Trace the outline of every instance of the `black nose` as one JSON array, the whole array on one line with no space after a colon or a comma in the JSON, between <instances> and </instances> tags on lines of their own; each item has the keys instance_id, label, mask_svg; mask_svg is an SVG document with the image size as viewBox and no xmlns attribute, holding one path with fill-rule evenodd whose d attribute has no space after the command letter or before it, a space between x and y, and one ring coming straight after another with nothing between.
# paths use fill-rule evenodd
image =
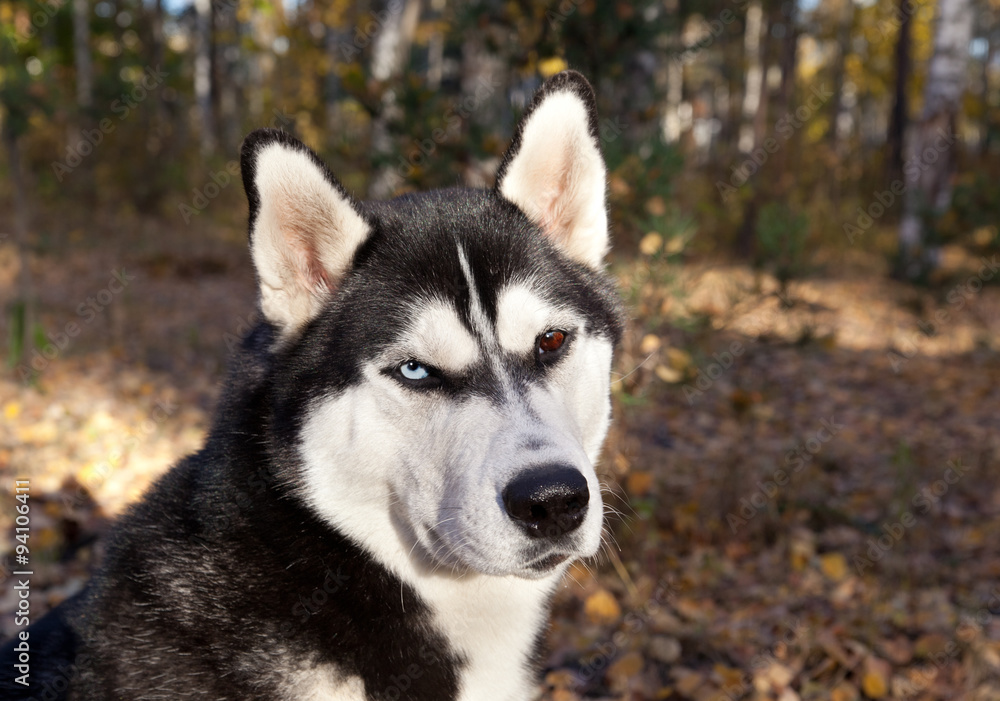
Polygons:
<instances>
[{"instance_id":1,"label":"black nose","mask_svg":"<svg viewBox=\"0 0 1000 701\"><path fill-rule=\"evenodd\" d=\"M574 530L583 522L589 502L589 491L586 480L579 470L566 465L553 464L532 469L515 478L504 490L502 496L503 502L510 517L527 532L529 536L540 538L554 538Z\"/></svg>"}]
</instances>

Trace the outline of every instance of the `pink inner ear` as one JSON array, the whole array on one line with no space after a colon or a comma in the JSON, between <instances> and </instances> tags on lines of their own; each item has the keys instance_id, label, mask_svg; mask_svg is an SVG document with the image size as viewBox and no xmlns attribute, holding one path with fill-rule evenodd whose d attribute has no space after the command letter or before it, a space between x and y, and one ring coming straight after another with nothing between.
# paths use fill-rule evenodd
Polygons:
<instances>
[{"instance_id":1,"label":"pink inner ear","mask_svg":"<svg viewBox=\"0 0 1000 701\"><path fill-rule=\"evenodd\" d=\"M553 176L547 178L538 198L540 226L545 233L561 244L568 244L572 232L574 211L576 207L570 181L572 177L572 165L564 163Z\"/></svg>"},{"instance_id":2,"label":"pink inner ear","mask_svg":"<svg viewBox=\"0 0 1000 701\"><path fill-rule=\"evenodd\" d=\"M281 232L285 240L289 266L293 274L295 282L302 289L314 294L322 294L332 292L334 288L328 272L324 267L319 255L316 230L321 223L317 215L290 204L287 200L282 204L279 220L286 223Z\"/></svg>"},{"instance_id":3,"label":"pink inner ear","mask_svg":"<svg viewBox=\"0 0 1000 701\"><path fill-rule=\"evenodd\" d=\"M282 232L288 242L288 250L292 258L291 263L296 283L303 289L315 293L325 293L332 292L333 288L329 275L322 265L314 242L297 227L289 227Z\"/></svg>"}]
</instances>

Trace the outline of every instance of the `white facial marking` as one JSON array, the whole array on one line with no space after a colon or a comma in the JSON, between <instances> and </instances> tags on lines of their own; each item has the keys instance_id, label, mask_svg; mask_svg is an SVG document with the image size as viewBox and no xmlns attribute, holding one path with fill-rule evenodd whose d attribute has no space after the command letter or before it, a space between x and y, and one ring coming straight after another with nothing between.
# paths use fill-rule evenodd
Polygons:
<instances>
[{"instance_id":1,"label":"white facial marking","mask_svg":"<svg viewBox=\"0 0 1000 701\"><path fill-rule=\"evenodd\" d=\"M493 338L492 326L481 306L478 290L465 252L459 242L457 249L461 269L465 278L469 293L470 303L470 316L474 326L486 343L490 343Z\"/></svg>"},{"instance_id":2,"label":"white facial marking","mask_svg":"<svg viewBox=\"0 0 1000 701\"><path fill-rule=\"evenodd\" d=\"M552 305L537 294L528 285L515 283L506 287L499 296L497 307L497 338L502 349L507 353L520 354L530 353L534 351L537 336L547 331L556 329L566 331L581 325L582 321L570 310Z\"/></svg>"},{"instance_id":3,"label":"white facial marking","mask_svg":"<svg viewBox=\"0 0 1000 701\"><path fill-rule=\"evenodd\" d=\"M480 354L478 344L473 336L462 323L455 309L451 304L439 300L435 300L427 304L418 306L415 320L397 345L408 357L441 369L447 372L461 372L479 360Z\"/></svg>"}]
</instances>

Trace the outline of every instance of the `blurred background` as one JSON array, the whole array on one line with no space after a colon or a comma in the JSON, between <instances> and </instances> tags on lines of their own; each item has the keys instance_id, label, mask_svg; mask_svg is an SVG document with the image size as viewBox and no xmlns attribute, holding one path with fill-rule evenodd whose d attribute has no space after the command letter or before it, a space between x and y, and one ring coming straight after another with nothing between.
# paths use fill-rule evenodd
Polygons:
<instances>
[{"instance_id":1,"label":"blurred background","mask_svg":"<svg viewBox=\"0 0 1000 701\"><path fill-rule=\"evenodd\" d=\"M615 420L602 465L610 510L605 552L594 562L576 566L558 595L539 695L545 699L1000 699L1000 56L1000 4L995 0L658 0L646 2L392 0L388 3L236 0L0 0L0 326L5 358L0 380L1 553L0 634L12 633L13 479L31 479L33 611L40 613L82 587L100 554L106 524L177 458L200 447L230 350L255 323L253 275L246 249L246 206L238 171L239 143L250 129L270 125L292 132L321 154L348 189L363 199L440 186L489 186L518 117L543 79L569 66L584 73L597 89L615 243L609 263L632 315L616 361Z\"/></svg>"}]
</instances>

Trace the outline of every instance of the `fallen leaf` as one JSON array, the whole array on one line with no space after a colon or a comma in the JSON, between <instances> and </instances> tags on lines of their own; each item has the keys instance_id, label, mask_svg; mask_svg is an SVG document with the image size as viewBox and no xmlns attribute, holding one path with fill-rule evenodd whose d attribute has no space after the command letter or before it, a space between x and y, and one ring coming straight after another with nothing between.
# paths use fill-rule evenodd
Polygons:
<instances>
[{"instance_id":1,"label":"fallen leaf","mask_svg":"<svg viewBox=\"0 0 1000 701\"><path fill-rule=\"evenodd\" d=\"M644 665L644 660L641 654L637 652L630 652L621 657L610 665L606 674L607 679L613 688L624 689L628 687L627 682L641 673Z\"/></svg>"},{"instance_id":2,"label":"fallen leaf","mask_svg":"<svg viewBox=\"0 0 1000 701\"><path fill-rule=\"evenodd\" d=\"M643 355L648 355L653 353L661 347L662 343L661 339L656 334L646 334L641 341L639 349Z\"/></svg>"},{"instance_id":3,"label":"fallen leaf","mask_svg":"<svg viewBox=\"0 0 1000 701\"><path fill-rule=\"evenodd\" d=\"M843 554L838 552L831 552L820 555L820 567L824 575L833 581L838 582L843 580L848 575L848 566L845 558Z\"/></svg>"},{"instance_id":4,"label":"fallen leaf","mask_svg":"<svg viewBox=\"0 0 1000 701\"><path fill-rule=\"evenodd\" d=\"M666 664L673 664L680 658L682 650L680 642L675 638L669 636L655 635L650 639L649 648L650 655L655 659Z\"/></svg>"},{"instance_id":5,"label":"fallen leaf","mask_svg":"<svg viewBox=\"0 0 1000 701\"><path fill-rule=\"evenodd\" d=\"M891 671L890 665L885 661L875 657L870 657L865 660L862 669L862 690L869 699L879 699L885 697L888 693Z\"/></svg>"},{"instance_id":6,"label":"fallen leaf","mask_svg":"<svg viewBox=\"0 0 1000 701\"><path fill-rule=\"evenodd\" d=\"M629 493L635 496L645 496L650 490L653 483L653 475L649 472L632 471L626 478L626 488Z\"/></svg>"},{"instance_id":7,"label":"fallen leaf","mask_svg":"<svg viewBox=\"0 0 1000 701\"><path fill-rule=\"evenodd\" d=\"M859 698L859 691L854 685L846 681L842 681L830 691L830 701L857 701Z\"/></svg>"},{"instance_id":8,"label":"fallen leaf","mask_svg":"<svg viewBox=\"0 0 1000 701\"><path fill-rule=\"evenodd\" d=\"M601 589L587 598L584 607L585 613L590 620L595 623L609 624L617 620L621 614L621 609L617 601L613 595L605 589Z\"/></svg>"},{"instance_id":9,"label":"fallen leaf","mask_svg":"<svg viewBox=\"0 0 1000 701\"><path fill-rule=\"evenodd\" d=\"M663 242L662 236L656 232L649 232L641 240L639 244L639 249L641 253L648 256L652 256L662 248Z\"/></svg>"},{"instance_id":10,"label":"fallen leaf","mask_svg":"<svg viewBox=\"0 0 1000 701\"><path fill-rule=\"evenodd\" d=\"M681 372L671 367L663 365L657 365L655 369L655 373L659 379L669 384L672 384L680 382L684 376Z\"/></svg>"}]
</instances>

